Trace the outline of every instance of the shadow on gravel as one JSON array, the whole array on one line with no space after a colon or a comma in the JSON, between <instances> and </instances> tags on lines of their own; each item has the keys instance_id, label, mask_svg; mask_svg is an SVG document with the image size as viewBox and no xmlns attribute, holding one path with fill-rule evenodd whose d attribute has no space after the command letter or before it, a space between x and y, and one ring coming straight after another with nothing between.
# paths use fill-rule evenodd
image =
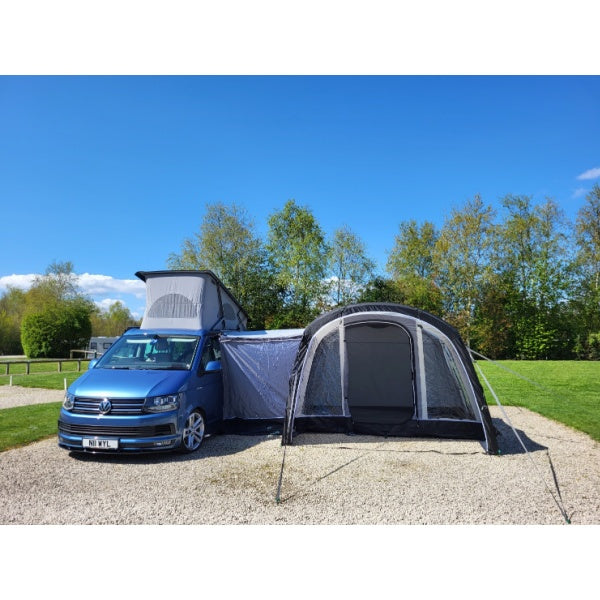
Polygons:
<instances>
[{"instance_id":1,"label":"shadow on gravel","mask_svg":"<svg viewBox=\"0 0 600 600\"><path fill-rule=\"evenodd\" d=\"M124 464L138 464L142 465L153 464L189 462L215 457L226 456L242 452L265 441L275 438L279 439L280 435L215 435L206 438L199 449L195 452L190 454L180 453L176 451L140 453L130 454L91 453L69 452L71 458L84 462L94 462Z\"/></svg>"},{"instance_id":2,"label":"shadow on gravel","mask_svg":"<svg viewBox=\"0 0 600 600\"><path fill-rule=\"evenodd\" d=\"M361 444L376 444L386 440L407 441L410 445L410 441L427 441L440 443L440 449L432 449L422 450L406 448L401 451L410 452L432 452L446 454L466 455L479 453L465 449L465 452L445 451L444 444L468 444L477 440L471 440L451 438L427 437L382 437L378 436L346 434L342 433L336 434L324 434L302 433L294 437L294 445L344 445L344 443ZM525 451L515 435L511 427L499 418L493 418L492 422L497 432L497 440L501 455L512 455L525 454ZM533 452L547 449L547 447L536 442L520 429L515 429L529 452Z\"/></svg>"},{"instance_id":3,"label":"shadow on gravel","mask_svg":"<svg viewBox=\"0 0 600 600\"><path fill-rule=\"evenodd\" d=\"M111 454L70 452L71 458L81 461L126 464L153 464L186 462L236 454L247 450L265 441L282 438L279 434L259 435L248 435L220 434L207 437L198 451L188 454L175 452L127 454ZM322 434L302 433L295 437L294 445L335 445L342 446L346 443L380 444L385 440L412 441L410 440L435 441L442 445L439 450L421 450L408 448L404 451L445 453L458 455L480 453L467 450L463 452L444 452L443 444L448 443L472 442L474 440L464 440L433 438L407 438L344 434ZM526 453L509 426L500 418L493 418L492 422L498 433L497 440L501 455L516 455ZM518 434L529 452L544 450L548 448L531 439L522 430L516 429Z\"/></svg>"},{"instance_id":4,"label":"shadow on gravel","mask_svg":"<svg viewBox=\"0 0 600 600\"><path fill-rule=\"evenodd\" d=\"M492 418L492 423L497 431L497 441L501 455L512 455L525 454L525 450L515 435L511 427L500 418ZM522 430L515 428L516 431L529 452L533 452L543 450L547 450L547 446L539 444L530 438Z\"/></svg>"}]
</instances>

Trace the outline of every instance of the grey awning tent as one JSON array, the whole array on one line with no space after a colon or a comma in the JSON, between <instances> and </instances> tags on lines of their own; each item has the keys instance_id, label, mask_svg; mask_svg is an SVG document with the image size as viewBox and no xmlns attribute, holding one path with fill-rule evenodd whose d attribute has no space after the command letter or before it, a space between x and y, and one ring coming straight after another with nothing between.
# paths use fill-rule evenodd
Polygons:
<instances>
[{"instance_id":1,"label":"grey awning tent","mask_svg":"<svg viewBox=\"0 0 600 600\"><path fill-rule=\"evenodd\" d=\"M288 394L290 376L304 329L288 329L281 330L232 332L227 330L220 335L221 349L221 362L223 370L224 398L223 415L225 432L249 433L274 432L281 433Z\"/></svg>"},{"instance_id":2,"label":"grey awning tent","mask_svg":"<svg viewBox=\"0 0 600 600\"><path fill-rule=\"evenodd\" d=\"M245 312L222 282L210 271L180 270L182 271L137 271L136 276L146 283L146 307L141 326L142 329L160 329L219 330L225 329L242 330L246 329L247 317Z\"/></svg>"},{"instance_id":3,"label":"grey awning tent","mask_svg":"<svg viewBox=\"0 0 600 600\"><path fill-rule=\"evenodd\" d=\"M347 432L392 436L467 438L483 440L488 453L497 453L497 443L488 408L469 353L457 331L446 322L422 310L392 303L367 303L338 308L318 318L306 328L292 368L282 442L291 445L294 432L310 431Z\"/></svg>"}]
</instances>

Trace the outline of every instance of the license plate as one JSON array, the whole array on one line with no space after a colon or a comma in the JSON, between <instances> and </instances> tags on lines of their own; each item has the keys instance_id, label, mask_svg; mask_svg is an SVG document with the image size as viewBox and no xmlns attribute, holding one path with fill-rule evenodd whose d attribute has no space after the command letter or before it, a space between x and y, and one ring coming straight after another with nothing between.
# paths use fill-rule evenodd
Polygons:
<instances>
[{"instance_id":1,"label":"license plate","mask_svg":"<svg viewBox=\"0 0 600 600\"><path fill-rule=\"evenodd\" d=\"M109 439L83 438L82 443L83 447L97 449L118 449L118 440Z\"/></svg>"}]
</instances>

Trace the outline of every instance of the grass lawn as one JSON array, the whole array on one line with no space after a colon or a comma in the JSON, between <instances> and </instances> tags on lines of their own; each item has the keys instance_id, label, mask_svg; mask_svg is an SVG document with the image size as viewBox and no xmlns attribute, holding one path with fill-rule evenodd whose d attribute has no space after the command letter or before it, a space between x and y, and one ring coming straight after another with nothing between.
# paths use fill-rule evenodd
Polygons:
<instances>
[{"instance_id":1,"label":"grass lawn","mask_svg":"<svg viewBox=\"0 0 600 600\"><path fill-rule=\"evenodd\" d=\"M32 360L30 366L30 374L45 373L54 373L58 372L58 362L45 362ZM2 363L6 362L10 362L9 374L15 375L26 374L26 364L20 364L15 360L1 360ZM77 371L78 361L63 360L61 370L65 372ZM89 361L81 360L81 372L86 372ZM0 363L0 376L5 376L5 365ZM22 357L17 360L27 360Z\"/></svg>"},{"instance_id":2,"label":"grass lawn","mask_svg":"<svg viewBox=\"0 0 600 600\"><path fill-rule=\"evenodd\" d=\"M50 389L64 389L64 379L66 378L68 386L80 376L87 371L87 366L88 362L82 362L81 371L77 371L77 361L63 363L62 372L58 372L57 367L57 363L31 363L31 370L29 375L25 375L25 365L17 365L11 366L9 375L4 375L4 367L0 364L0 385L9 385L11 376L12 376L13 385Z\"/></svg>"},{"instance_id":3,"label":"grass lawn","mask_svg":"<svg viewBox=\"0 0 600 600\"><path fill-rule=\"evenodd\" d=\"M596 440L600 442L600 361L499 361L499 364L546 388L541 389L492 363L481 360L477 362L503 405L524 407L586 433ZM496 402L482 379L488 405L495 406Z\"/></svg>"},{"instance_id":4,"label":"grass lawn","mask_svg":"<svg viewBox=\"0 0 600 600\"><path fill-rule=\"evenodd\" d=\"M501 361L499 364L537 383L547 389L541 389L494 364L486 361L477 361L503 405L524 407L586 433L600 442L600 361ZM56 434L60 403L53 403L0 410L0 451L19 446ZM63 389L65 376L69 385L82 373L73 372L20 375L13 376L13 385L54 389ZM482 381L489 405L497 404ZM8 376L0 376L0 385L9 383Z\"/></svg>"},{"instance_id":5,"label":"grass lawn","mask_svg":"<svg viewBox=\"0 0 600 600\"><path fill-rule=\"evenodd\" d=\"M4 409L0 411L0 452L12 448L22 446L57 434L57 424L61 403L57 402Z\"/></svg>"},{"instance_id":6,"label":"grass lawn","mask_svg":"<svg viewBox=\"0 0 600 600\"><path fill-rule=\"evenodd\" d=\"M64 380L66 377L67 383L67 387L86 371L80 372L46 373L24 375L13 375L13 385L17 386L50 389L64 389ZM0 385L9 385L10 381L8 376L0 376Z\"/></svg>"}]
</instances>

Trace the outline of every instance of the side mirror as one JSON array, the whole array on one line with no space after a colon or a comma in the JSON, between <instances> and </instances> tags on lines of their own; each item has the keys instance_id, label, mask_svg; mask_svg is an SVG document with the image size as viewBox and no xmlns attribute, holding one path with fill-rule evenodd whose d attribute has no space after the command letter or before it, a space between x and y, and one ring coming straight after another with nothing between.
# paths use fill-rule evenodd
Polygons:
<instances>
[{"instance_id":1,"label":"side mirror","mask_svg":"<svg viewBox=\"0 0 600 600\"><path fill-rule=\"evenodd\" d=\"M99 359L96 358L91 360L90 361L88 365L88 370L94 368L98 362Z\"/></svg>"},{"instance_id":2,"label":"side mirror","mask_svg":"<svg viewBox=\"0 0 600 600\"><path fill-rule=\"evenodd\" d=\"M205 373L221 371L221 365L220 361L211 361L209 362L208 362L204 370Z\"/></svg>"}]
</instances>

